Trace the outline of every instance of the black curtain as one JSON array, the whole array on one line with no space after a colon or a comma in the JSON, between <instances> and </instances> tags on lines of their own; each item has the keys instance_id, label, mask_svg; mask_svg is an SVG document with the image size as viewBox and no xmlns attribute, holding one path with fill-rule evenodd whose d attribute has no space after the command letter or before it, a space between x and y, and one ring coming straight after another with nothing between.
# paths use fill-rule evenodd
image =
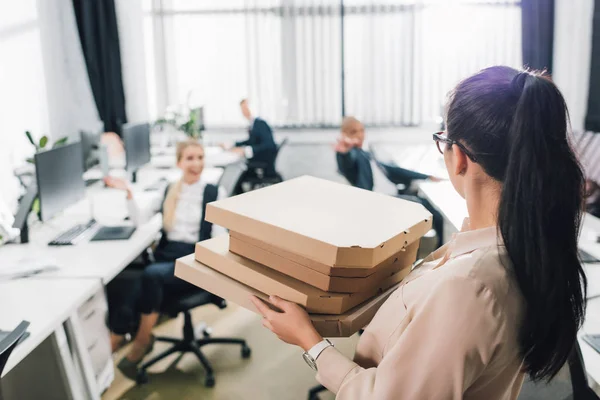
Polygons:
<instances>
[{"instance_id":1,"label":"black curtain","mask_svg":"<svg viewBox=\"0 0 600 400\"><path fill-rule=\"evenodd\" d=\"M522 14L522 52L523 64L527 67L534 69L541 70L546 69L551 75L552 69L554 30L554 0L521 0Z\"/></svg>"},{"instance_id":2,"label":"black curtain","mask_svg":"<svg viewBox=\"0 0 600 400\"><path fill-rule=\"evenodd\" d=\"M81 43L93 94L100 117L104 123L104 130L121 133L121 126L126 122L125 99L122 80L120 51L116 12L114 0L73 0L74 9Z\"/></svg>"},{"instance_id":3,"label":"black curtain","mask_svg":"<svg viewBox=\"0 0 600 400\"><path fill-rule=\"evenodd\" d=\"M591 62L589 87L588 106L585 122L585 129L589 131L600 132L600 0L595 0L592 28L593 33L592 36Z\"/></svg>"}]
</instances>

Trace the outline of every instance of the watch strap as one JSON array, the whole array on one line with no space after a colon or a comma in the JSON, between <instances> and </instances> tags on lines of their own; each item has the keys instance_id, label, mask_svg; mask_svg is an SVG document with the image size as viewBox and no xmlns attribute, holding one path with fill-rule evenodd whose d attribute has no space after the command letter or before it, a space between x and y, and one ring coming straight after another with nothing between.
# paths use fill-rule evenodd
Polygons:
<instances>
[{"instance_id":1,"label":"watch strap","mask_svg":"<svg viewBox=\"0 0 600 400\"><path fill-rule=\"evenodd\" d=\"M324 339L324 340L318 343L308 350L308 354L316 363L316 361L319 356L325 349L329 347L333 347L333 345L328 339Z\"/></svg>"}]
</instances>

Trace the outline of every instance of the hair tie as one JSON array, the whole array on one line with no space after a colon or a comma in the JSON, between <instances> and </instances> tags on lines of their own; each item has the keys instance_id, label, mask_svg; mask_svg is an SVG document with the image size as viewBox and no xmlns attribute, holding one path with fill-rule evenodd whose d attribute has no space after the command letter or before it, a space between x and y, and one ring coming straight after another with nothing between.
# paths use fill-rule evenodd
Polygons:
<instances>
[{"instance_id":1,"label":"hair tie","mask_svg":"<svg viewBox=\"0 0 600 400\"><path fill-rule=\"evenodd\" d=\"M514 94L518 97L520 97L529 78L533 78L536 77L527 71L523 71L514 76L511 83L511 87Z\"/></svg>"}]
</instances>

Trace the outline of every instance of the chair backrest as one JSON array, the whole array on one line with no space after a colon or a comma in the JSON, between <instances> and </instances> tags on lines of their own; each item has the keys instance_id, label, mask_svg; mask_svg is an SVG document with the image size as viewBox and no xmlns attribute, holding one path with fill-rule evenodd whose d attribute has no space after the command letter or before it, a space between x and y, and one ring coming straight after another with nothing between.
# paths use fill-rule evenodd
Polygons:
<instances>
[{"instance_id":1,"label":"chair backrest","mask_svg":"<svg viewBox=\"0 0 600 400\"><path fill-rule=\"evenodd\" d=\"M288 138L285 138L277 147L275 156L275 160L276 160L278 155L279 155L281 148L285 146L288 142Z\"/></svg>"},{"instance_id":2,"label":"chair backrest","mask_svg":"<svg viewBox=\"0 0 600 400\"><path fill-rule=\"evenodd\" d=\"M578 342L576 340L568 360L568 365L571 378L572 390L572 399L575 400L600 400L600 399L590 387L588 381L584 363L580 348Z\"/></svg>"},{"instance_id":3,"label":"chair backrest","mask_svg":"<svg viewBox=\"0 0 600 400\"><path fill-rule=\"evenodd\" d=\"M17 327L0 341L0 375L1 375L10 355L21 339L24 336L29 325L29 321L22 321Z\"/></svg>"},{"instance_id":4,"label":"chair backrest","mask_svg":"<svg viewBox=\"0 0 600 400\"><path fill-rule=\"evenodd\" d=\"M405 185L410 184L410 182L404 182L397 181L391 173L390 173L388 164L390 160L382 158L381 155L375 148L371 143L369 146L369 152L372 159L375 163L378 168L389 181L396 185L400 184Z\"/></svg>"},{"instance_id":5,"label":"chair backrest","mask_svg":"<svg viewBox=\"0 0 600 400\"><path fill-rule=\"evenodd\" d=\"M246 164L242 162L237 162L226 166L222 175L218 183L219 186L223 188L226 192L228 197L233 196L239 181L248 168Z\"/></svg>"}]
</instances>

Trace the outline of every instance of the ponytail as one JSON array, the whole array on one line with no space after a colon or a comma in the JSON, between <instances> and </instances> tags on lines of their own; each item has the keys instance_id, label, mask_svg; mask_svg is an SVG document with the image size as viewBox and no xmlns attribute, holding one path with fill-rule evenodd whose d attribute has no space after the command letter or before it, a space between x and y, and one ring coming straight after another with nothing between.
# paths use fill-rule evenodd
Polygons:
<instances>
[{"instance_id":1,"label":"ponytail","mask_svg":"<svg viewBox=\"0 0 600 400\"><path fill-rule=\"evenodd\" d=\"M533 380L552 379L565 363L576 340L576 335L584 320L586 278L578 257L577 242L582 215L584 176L570 145L567 132L568 115L564 99L550 79L540 74L516 71L506 67L491 67L462 82L455 90L448 109L448 133L455 141L458 137L476 154L484 154L477 160L490 176L503 183L498 215L498 227L511 262L511 267L526 304L519 340L526 371Z\"/></svg>"},{"instance_id":2,"label":"ponytail","mask_svg":"<svg viewBox=\"0 0 600 400\"><path fill-rule=\"evenodd\" d=\"M566 105L556 86L547 78L524 72L516 75L512 83L514 90L521 91L510 130L508 159L498 216L498 226L511 261L521 291L527 303L527 312L523 323L520 339L527 369L534 379L554 376L566 361L584 317L586 279L578 258L577 239L580 225L584 177L568 142Z\"/></svg>"}]
</instances>

